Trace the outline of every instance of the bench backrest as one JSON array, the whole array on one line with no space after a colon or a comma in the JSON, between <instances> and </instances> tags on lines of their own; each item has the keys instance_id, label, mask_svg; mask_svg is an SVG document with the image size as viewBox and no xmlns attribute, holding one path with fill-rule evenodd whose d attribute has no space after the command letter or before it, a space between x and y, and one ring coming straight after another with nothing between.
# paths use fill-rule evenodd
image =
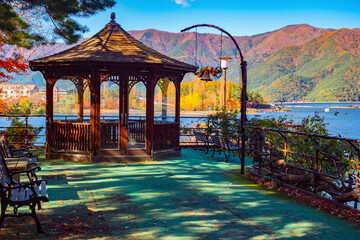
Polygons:
<instances>
[{"instance_id":1,"label":"bench backrest","mask_svg":"<svg viewBox=\"0 0 360 240\"><path fill-rule=\"evenodd\" d=\"M0 194L1 198L6 198L7 196L7 194L4 188L4 186L8 186L14 184L14 182L12 182L11 177L9 174L9 171L6 164L4 159L1 153L0 156Z\"/></svg>"},{"instance_id":2,"label":"bench backrest","mask_svg":"<svg viewBox=\"0 0 360 240\"><path fill-rule=\"evenodd\" d=\"M12 183L10 173L9 175L9 170L6 164L5 159L4 159L2 154L0 154L0 179L2 184L10 184Z\"/></svg>"},{"instance_id":3,"label":"bench backrest","mask_svg":"<svg viewBox=\"0 0 360 240\"><path fill-rule=\"evenodd\" d=\"M220 141L220 136L216 135L211 135L211 138L215 146L220 147L222 147L221 140Z\"/></svg>"},{"instance_id":4,"label":"bench backrest","mask_svg":"<svg viewBox=\"0 0 360 240\"><path fill-rule=\"evenodd\" d=\"M10 149L7 142L4 137L5 136L1 136L0 139L0 150L4 157L12 157L13 155L13 154Z\"/></svg>"},{"instance_id":5,"label":"bench backrest","mask_svg":"<svg viewBox=\"0 0 360 240\"><path fill-rule=\"evenodd\" d=\"M207 137L206 133L199 131L193 130L193 132L197 140L198 141L205 142L203 143L207 143L209 142L208 135Z\"/></svg>"}]
</instances>

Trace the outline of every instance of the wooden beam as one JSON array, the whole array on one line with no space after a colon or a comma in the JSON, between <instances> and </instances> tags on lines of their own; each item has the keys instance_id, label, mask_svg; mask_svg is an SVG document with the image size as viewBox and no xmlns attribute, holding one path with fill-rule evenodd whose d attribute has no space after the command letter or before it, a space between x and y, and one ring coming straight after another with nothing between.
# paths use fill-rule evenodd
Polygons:
<instances>
[{"instance_id":1,"label":"wooden beam","mask_svg":"<svg viewBox=\"0 0 360 240\"><path fill-rule=\"evenodd\" d=\"M100 74L97 70L95 76L96 76L95 81L96 81L95 88L96 100L95 104L96 108L96 115L95 113L96 122L95 135L96 139L95 146L95 153L100 150L100 116L101 114L100 109L101 91L101 87Z\"/></svg>"},{"instance_id":2,"label":"wooden beam","mask_svg":"<svg viewBox=\"0 0 360 240\"><path fill-rule=\"evenodd\" d=\"M93 68L92 71L89 87L90 89L90 96L91 94L90 103L90 125L91 123L90 130L90 152L92 156L95 156L95 146L96 140L95 142L96 136L95 130L96 128L96 93L95 89L96 81L96 76L95 71Z\"/></svg>"},{"instance_id":3,"label":"wooden beam","mask_svg":"<svg viewBox=\"0 0 360 240\"><path fill-rule=\"evenodd\" d=\"M147 154L151 155L153 150L154 138L154 134L153 130L154 126L154 100L155 82L156 80L153 74L149 74L149 76L147 80L146 89L146 135L145 140L146 150Z\"/></svg>"},{"instance_id":4,"label":"wooden beam","mask_svg":"<svg viewBox=\"0 0 360 240\"><path fill-rule=\"evenodd\" d=\"M51 124L53 121L53 93L54 83L53 79L47 78L46 79L46 145L45 147L46 157L48 157L50 156L51 148Z\"/></svg>"},{"instance_id":5,"label":"wooden beam","mask_svg":"<svg viewBox=\"0 0 360 240\"><path fill-rule=\"evenodd\" d=\"M122 154L126 155L128 151L128 131L127 127L128 117L128 93L129 79L128 75L122 75L120 76L119 87L119 115L120 119L119 128L119 139L118 137L119 144L119 148Z\"/></svg>"},{"instance_id":6,"label":"wooden beam","mask_svg":"<svg viewBox=\"0 0 360 240\"><path fill-rule=\"evenodd\" d=\"M78 120L79 122L83 122L83 117L84 113L83 108L84 110L84 88L83 79L79 79L80 82L79 83L77 87L78 97Z\"/></svg>"}]
</instances>

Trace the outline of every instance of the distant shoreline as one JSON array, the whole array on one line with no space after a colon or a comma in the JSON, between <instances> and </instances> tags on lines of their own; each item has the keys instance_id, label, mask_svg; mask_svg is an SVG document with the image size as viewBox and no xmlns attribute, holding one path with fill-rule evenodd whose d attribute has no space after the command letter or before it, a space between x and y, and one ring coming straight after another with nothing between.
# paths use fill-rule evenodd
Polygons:
<instances>
[{"instance_id":1,"label":"distant shoreline","mask_svg":"<svg viewBox=\"0 0 360 240\"><path fill-rule=\"evenodd\" d=\"M360 105L351 105L345 106L347 105L341 106L331 106L327 107L321 106L306 106L303 105L299 106L285 106L287 107L291 107L298 108L302 107L303 108L352 108L357 109L355 108L360 108Z\"/></svg>"},{"instance_id":2,"label":"distant shoreline","mask_svg":"<svg viewBox=\"0 0 360 240\"><path fill-rule=\"evenodd\" d=\"M260 114L264 112L286 112L291 111L291 110L287 108L281 109L259 109L247 108L247 114ZM217 112L214 110L210 111L182 111L181 110L180 115L184 115L189 116L189 115L202 116L213 114L214 114ZM119 110L117 109L101 109L101 113L104 114L119 114ZM138 111L130 111L130 114L138 114L140 115L144 112ZM89 109L85 109L84 112L84 114L90 114L90 110ZM75 111L70 114L77 114L77 111Z\"/></svg>"},{"instance_id":3,"label":"distant shoreline","mask_svg":"<svg viewBox=\"0 0 360 240\"><path fill-rule=\"evenodd\" d=\"M360 104L360 101L331 101L327 102L279 102L271 103L272 104L281 105L288 104L286 105L293 104Z\"/></svg>"}]
</instances>

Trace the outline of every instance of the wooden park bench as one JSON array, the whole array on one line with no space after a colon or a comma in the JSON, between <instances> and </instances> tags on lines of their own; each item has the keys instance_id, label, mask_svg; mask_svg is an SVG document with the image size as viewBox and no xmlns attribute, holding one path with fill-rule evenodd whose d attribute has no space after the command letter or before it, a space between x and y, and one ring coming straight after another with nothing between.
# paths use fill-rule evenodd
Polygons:
<instances>
[{"instance_id":1,"label":"wooden park bench","mask_svg":"<svg viewBox=\"0 0 360 240\"><path fill-rule=\"evenodd\" d=\"M214 145L213 150L214 150L212 156L213 157L215 153L216 149L222 149L226 158L225 162L228 162L231 152L237 152L240 158L240 155L241 147L238 145L232 142L230 138L221 136L219 135L211 135L211 138ZM226 153L227 151L228 153L228 154Z\"/></svg>"},{"instance_id":2,"label":"wooden park bench","mask_svg":"<svg viewBox=\"0 0 360 240\"><path fill-rule=\"evenodd\" d=\"M34 157L31 152L29 152L30 147L26 147L22 149L14 149L2 135L0 138L0 153L2 154L6 161L27 161L27 163L30 167L32 165L37 166L36 164L38 159L35 155Z\"/></svg>"},{"instance_id":3,"label":"wooden park bench","mask_svg":"<svg viewBox=\"0 0 360 240\"><path fill-rule=\"evenodd\" d=\"M195 134L196 142L196 146L195 151L200 145L201 142L203 147L204 145L206 150L206 155L208 152L211 144L212 145L213 143L211 139L206 134L206 133L199 131L193 130L194 136Z\"/></svg>"},{"instance_id":4,"label":"wooden park bench","mask_svg":"<svg viewBox=\"0 0 360 240\"><path fill-rule=\"evenodd\" d=\"M0 189L1 205L0 228L2 227L5 217L17 217L30 216L34 218L37 228L37 233L43 233L40 222L37 216L36 211L37 204L39 210L41 207L41 202L47 202L49 201L46 195L46 181L32 180L26 183L19 183L14 180L14 175L26 172L28 176L31 175L30 172L34 172L36 169L28 169L20 171L10 171L4 159L0 153L0 180L1 184ZM31 209L31 213L18 213L19 207L27 206ZM8 206L13 207L13 214L7 214L6 211Z\"/></svg>"}]
</instances>

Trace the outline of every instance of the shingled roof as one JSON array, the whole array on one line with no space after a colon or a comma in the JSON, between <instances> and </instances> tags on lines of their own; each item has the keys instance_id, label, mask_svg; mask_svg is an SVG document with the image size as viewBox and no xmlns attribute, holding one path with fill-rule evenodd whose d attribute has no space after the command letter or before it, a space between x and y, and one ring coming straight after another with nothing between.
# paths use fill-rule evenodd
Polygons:
<instances>
[{"instance_id":1,"label":"shingled roof","mask_svg":"<svg viewBox=\"0 0 360 240\"><path fill-rule=\"evenodd\" d=\"M195 71L196 67L192 65L173 59L165 55L160 53L145 45L133 37L123 29L120 25L115 22L115 17L112 16L112 20L99 32L94 36L78 45L59 53L49 56L31 61L30 65L42 65L47 63L51 64L74 63L88 62L105 63L132 64L146 65L159 64L165 67L184 69L190 71Z\"/></svg>"}]
</instances>

